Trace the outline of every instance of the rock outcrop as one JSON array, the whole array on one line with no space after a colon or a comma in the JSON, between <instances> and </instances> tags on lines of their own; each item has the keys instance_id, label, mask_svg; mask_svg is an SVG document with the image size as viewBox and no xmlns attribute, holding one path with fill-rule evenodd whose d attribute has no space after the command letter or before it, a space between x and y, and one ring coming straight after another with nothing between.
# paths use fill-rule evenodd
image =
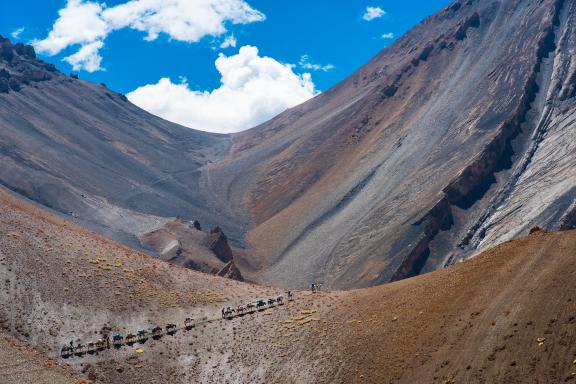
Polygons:
<instances>
[{"instance_id":1,"label":"rock outcrop","mask_svg":"<svg viewBox=\"0 0 576 384\"><path fill-rule=\"evenodd\" d=\"M28 85L32 82L37 82L51 80L57 71L55 66L38 60L34 48L30 45L26 45L19 43L13 45L9 39L5 38L0 35L0 93L8 93L10 90L19 92L23 85Z\"/></svg>"},{"instance_id":2,"label":"rock outcrop","mask_svg":"<svg viewBox=\"0 0 576 384\"><path fill-rule=\"evenodd\" d=\"M239 281L244 281L243 277L240 271L236 266L233 261L229 261L222 269L216 274L219 276L228 278Z\"/></svg>"},{"instance_id":3,"label":"rock outcrop","mask_svg":"<svg viewBox=\"0 0 576 384\"><path fill-rule=\"evenodd\" d=\"M233 258L233 252L221 227L215 227L210 233L198 229L199 225L198 221L190 222L177 218L165 223L162 227L141 235L140 239L143 245L153 249L162 260L191 269L243 281L242 274L235 264Z\"/></svg>"},{"instance_id":4,"label":"rock outcrop","mask_svg":"<svg viewBox=\"0 0 576 384\"><path fill-rule=\"evenodd\" d=\"M206 243L209 249L222 261L226 263L230 262L232 259L232 251L230 247L226 236L220 227L216 227L211 230L207 239Z\"/></svg>"}]
</instances>

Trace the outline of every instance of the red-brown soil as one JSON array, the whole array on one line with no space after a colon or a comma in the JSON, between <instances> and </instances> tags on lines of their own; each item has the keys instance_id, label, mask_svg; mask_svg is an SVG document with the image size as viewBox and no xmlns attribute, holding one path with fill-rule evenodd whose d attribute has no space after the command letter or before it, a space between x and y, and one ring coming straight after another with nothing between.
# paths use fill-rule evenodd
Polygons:
<instances>
[{"instance_id":1,"label":"red-brown soil","mask_svg":"<svg viewBox=\"0 0 576 384\"><path fill-rule=\"evenodd\" d=\"M0 197L0 273L4 286L0 296L0 319L3 327L18 338L32 343L54 360L68 363L72 368L99 383L365 383L464 383L553 383L574 380L572 373L576 371L576 272L575 268L576 232L547 233L541 231L497 247L455 267L379 287L345 292L297 292L294 302L230 320L220 320L220 307L281 295L278 289L241 283L180 268L130 250L2 193ZM172 322L180 325L189 315L199 322L194 329L133 346L65 360L59 358L59 348L73 338L85 343L96 339L103 324L125 334L139 328ZM545 337L542 346L536 341Z\"/></svg>"},{"instance_id":2,"label":"red-brown soil","mask_svg":"<svg viewBox=\"0 0 576 384\"><path fill-rule=\"evenodd\" d=\"M460 265L404 281L370 289L351 292L329 316L340 321L340 328L332 330L338 337L328 342L331 348L342 349L348 368L342 375L333 376L337 382L468 383L557 383L576 380L576 237L576 231L561 233L537 232L525 238L498 246ZM345 320L358 319L361 323L343 325ZM538 338L545 338L543 345L539 345Z\"/></svg>"},{"instance_id":3,"label":"red-brown soil","mask_svg":"<svg viewBox=\"0 0 576 384\"><path fill-rule=\"evenodd\" d=\"M33 349L25 343L14 338L3 331L0 331L0 383L5 384L22 384L26 383L45 384L72 384L87 383L88 380L83 379L79 374L66 365L49 358Z\"/></svg>"}]
</instances>

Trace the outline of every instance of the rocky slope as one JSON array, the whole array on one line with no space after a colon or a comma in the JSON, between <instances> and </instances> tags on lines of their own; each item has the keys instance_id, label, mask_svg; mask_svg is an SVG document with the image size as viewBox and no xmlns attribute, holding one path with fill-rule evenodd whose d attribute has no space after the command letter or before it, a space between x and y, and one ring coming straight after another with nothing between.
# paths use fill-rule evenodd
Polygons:
<instances>
[{"instance_id":1,"label":"rocky slope","mask_svg":"<svg viewBox=\"0 0 576 384\"><path fill-rule=\"evenodd\" d=\"M228 151L229 137L198 132L167 122L146 113L128 102L125 97L109 90L104 86L81 81L76 75L67 76L57 71L54 66L38 60L32 47L21 44L13 44L0 36L0 124L3 128L0 134L0 184L107 236L166 258L163 252L168 244L163 244L160 238L168 236L168 241L180 241L179 256L169 255L173 262L203 271L219 273L231 259L231 251L220 260L210 248L228 246L227 242L204 239L194 243L193 236L172 240L169 227L176 216L190 220L197 219L212 227L220 225L228 229L237 244L242 242L242 230L209 206L199 188L200 168L220 158ZM227 251L218 248L215 253ZM235 276L241 278L239 271Z\"/></svg>"},{"instance_id":2,"label":"rocky slope","mask_svg":"<svg viewBox=\"0 0 576 384\"><path fill-rule=\"evenodd\" d=\"M108 236L133 245L139 244L136 237L140 234L162 226L169 218L180 216L188 220L197 219L211 227L222 225L226 231L227 220L209 209L205 199L199 190L198 181L201 167L220 158L228 152L229 137L194 131L165 121L149 114L129 103L125 97L108 89L102 84L92 84L58 72L55 67L36 59L32 47L19 44L14 45L8 40L0 37L0 124L3 128L0 133L0 182L6 187L59 212L74 218ZM242 237L237 230L232 229L226 233L236 238Z\"/></svg>"},{"instance_id":3,"label":"rocky slope","mask_svg":"<svg viewBox=\"0 0 576 384\"><path fill-rule=\"evenodd\" d=\"M252 253L250 268L242 272L253 279L289 286L303 286L315 280L332 287L368 286L409 277L466 259L473 254L501 242L522 235L535 225L549 229L574 226L576 159L574 134L576 65L574 61L576 14L576 2L557 0L534 0L476 1L457 1L424 21L368 63L347 80L314 99L254 129L233 136L229 157L206 168L202 178L219 205L240 216L248 208L253 224L246 237Z\"/></svg>"},{"instance_id":4,"label":"rocky slope","mask_svg":"<svg viewBox=\"0 0 576 384\"><path fill-rule=\"evenodd\" d=\"M0 372L1 382L41 382L45 377L64 384L73 373L55 364L67 364L85 377L86 382L109 383L145 382L150 383L376 383L455 382L478 383L555 383L573 380L576 373L576 275L573 267L576 248L576 231L548 233L539 230L528 237L501 245L462 264L425 275L378 287L342 292L295 292L295 300L282 306L228 320L220 320L220 307L280 295L277 289L237 282L184 269L133 251L0 192L0 282L0 327L24 341L30 342L54 361L52 366L44 355L26 353L25 360L31 371L25 372L11 365ZM124 334L140 329L173 322L181 326L185 317L196 318L196 327L160 339L63 360L59 356L60 347L72 340L85 343L99 338L104 325ZM21 345L0 333L0 345ZM21 352L13 352L10 358L20 359Z\"/></svg>"}]
</instances>

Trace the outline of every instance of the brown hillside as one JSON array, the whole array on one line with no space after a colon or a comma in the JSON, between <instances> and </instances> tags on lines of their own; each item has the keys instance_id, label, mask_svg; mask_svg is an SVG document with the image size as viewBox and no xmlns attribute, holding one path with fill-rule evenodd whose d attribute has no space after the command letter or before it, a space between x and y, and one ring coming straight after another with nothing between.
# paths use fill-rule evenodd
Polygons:
<instances>
[{"instance_id":1,"label":"brown hillside","mask_svg":"<svg viewBox=\"0 0 576 384\"><path fill-rule=\"evenodd\" d=\"M576 356L576 272L575 268L576 232L548 233L540 231L520 240L506 243L455 267L383 286L346 292L296 292L295 302L229 320L219 320L221 306L241 304L259 298L274 297L282 292L275 289L236 282L172 266L113 243L2 193L0 197L0 277L6 284L0 295L0 319L2 327L20 338L31 342L52 357L103 383L233 383L324 383L381 382L554 383L572 379ZM85 342L97 339L104 324L125 334L140 328L172 322L180 324L187 315L196 318L196 327L161 339L64 360L59 358L59 348L72 339ZM545 338L541 347L536 339Z\"/></svg>"},{"instance_id":2,"label":"brown hillside","mask_svg":"<svg viewBox=\"0 0 576 384\"><path fill-rule=\"evenodd\" d=\"M469 383L549 383L572 382L576 379L576 231L561 233L537 232L525 238L498 246L458 266L404 281L370 289L351 292L338 308L330 313L330 318L342 322L357 318L361 323L343 325L334 330L337 337L331 341L331 348L342 348L349 369L333 378L336 382ZM545 339L542 345L538 343L539 338Z\"/></svg>"},{"instance_id":3,"label":"brown hillside","mask_svg":"<svg viewBox=\"0 0 576 384\"><path fill-rule=\"evenodd\" d=\"M0 331L0 383L5 384L21 384L25 383L46 384L73 384L86 383L89 381L84 379L70 368L55 361L30 348L27 344L17 340L3 331Z\"/></svg>"}]
</instances>

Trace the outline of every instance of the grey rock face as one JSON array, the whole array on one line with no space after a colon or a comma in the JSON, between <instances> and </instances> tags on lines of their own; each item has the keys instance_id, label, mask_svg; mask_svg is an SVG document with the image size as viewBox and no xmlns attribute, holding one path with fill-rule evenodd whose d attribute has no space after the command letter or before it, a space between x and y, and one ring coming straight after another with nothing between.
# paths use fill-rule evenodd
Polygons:
<instances>
[{"instance_id":1,"label":"grey rock face","mask_svg":"<svg viewBox=\"0 0 576 384\"><path fill-rule=\"evenodd\" d=\"M236 266L233 261L229 261L222 270L218 272L218 276L224 277L240 281L244 281L244 280L240 271Z\"/></svg>"},{"instance_id":2,"label":"grey rock face","mask_svg":"<svg viewBox=\"0 0 576 384\"><path fill-rule=\"evenodd\" d=\"M423 22L338 86L254 129L234 136L230 159L209 168L214 196L221 191L247 191L221 200L232 210L248 209L255 222L247 237L259 268L248 278L302 287L315 280L332 287L359 287L397 280L439 268L467 258L488 247L523 234L536 225L549 229L572 224L575 198L574 105L576 3L561 0L533 1L457 2ZM257 169L252 174L241 174L239 169Z\"/></svg>"},{"instance_id":3,"label":"grey rock face","mask_svg":"<svg viewBox=\"0 0 576 384\"><path fill-rule=\"evenodd\" d=\"M0 182L6 187L128 245L139 246L138 236L140 227L161 217L198 218L210 226L221 225L240 243L243 234L234 222L223 217L221 223L200 190L199 182L202 167L223 157L229 149L229 137L194 131L168 122L151 115L129 103L124 96L110 91L106 87L85 82L59 73L54 66L36 59L33 49L1 38L2 52L11 52L10 60L0 59L0 148Z\"/></svg>"}]
</instances>

